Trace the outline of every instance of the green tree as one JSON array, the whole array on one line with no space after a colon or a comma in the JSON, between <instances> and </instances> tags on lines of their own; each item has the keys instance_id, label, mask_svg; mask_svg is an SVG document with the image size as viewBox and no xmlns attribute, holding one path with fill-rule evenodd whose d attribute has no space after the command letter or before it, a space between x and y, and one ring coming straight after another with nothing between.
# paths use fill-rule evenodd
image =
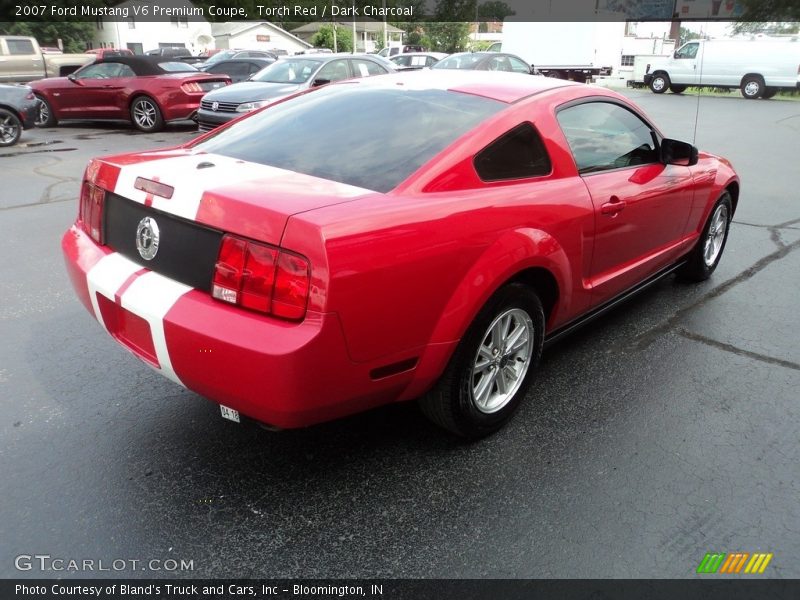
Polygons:
<instances>
[{"instance_id":1,"label":"green tree","mask_svg":"<svg viewBox=\"0 0 800 600\"><path fill-rule=\"evenodd\" d=\"M774 23L779 22L796 22L800 21L800 2L797 0L738 0L743 8L743 12L739 19L742 22L770 22Z\"/></svg>"},{"instance_id":2,"label":"green tree","mask_svg":"<svg viewBox=\"0 0 800 600\"><path fill-rule=\"evenodd\" d=\"M703 36L685 27L680 27L678 46L676 48L681 45L691 40L695 39L699 39Z\"/></svg>"},{"instance_id":3,"label":"green tree","mask_svg":"<svg viewBox=\"0 0 800 600\"><path fill-rule=\"evenodd\" d=\"M14 23L0 22L0 34L7 35L33 36L43 46L56 46L59 39L62 41L64 53L80 53L86 50L88 44L93 38L95 30L95 23L72 21L44 22L26 21L19 21Z\"/></svg>"},{"instance_id":4,"label":"green tree","mask_svg":"<svg viewBox=\"0 0 800 600\"><path fill-rule=\"evenodd\" d=\"M491 0L479 4L478 9L478 16L482 19L487 20L502 21L506 18L516 14L509 5L504 2L497 0Z\"/></svg>"},{"instance_id":5,"label":"green tree","mask_svg":"<svg viewBox=\"0 0 800 600\"><path fill-rule=\"evenodd\" d=\"M327 48L341 52L351 52L353 47L353 39L351 30L347 28L339 26L336 27L336 49L334 46L334 35L333 26L327 24L320 27L317 33L313 35L310 41L314 47Z\"/></svg>"},{"instance_id":6,"label":"green tree","mask_svg":"<svg viewBox=\"0 0 800 600\"><path fill-rule=\"evenodd\" d=\"M463 22L432 22L425 25L425 34L423 39L428 41L424 45L432 50L442 52L451 53L463 51L468 48L469 40L469 23Z\"/></svg>"}]
</instances>

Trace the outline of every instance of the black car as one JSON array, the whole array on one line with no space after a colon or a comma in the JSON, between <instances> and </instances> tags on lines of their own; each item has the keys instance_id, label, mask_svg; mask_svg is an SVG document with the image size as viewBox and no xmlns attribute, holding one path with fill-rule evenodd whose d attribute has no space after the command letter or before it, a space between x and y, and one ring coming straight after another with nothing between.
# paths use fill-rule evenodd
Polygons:
<instances>
[{"instance_id":1,"label":"black car","mask_svg":"<svg viewBox=\"0 0 800 600\"><path fill-rule=\"evenodd\" d=\"M217 62L213 64L201 67L200 70L207 73L227 75L231 78L232 83L236 83L248 80L250 77L264 68L275 62L274 58L235 58Z\"/></svg>"},{"instance_id":2,"label":"black car","mask_svg":"<svg viewBox=\"0 0 800 600\"><path fill-rule=\"evenodd\" d=\"M384 59L370 55L336 54L318 54L284 57L259 72L250 79L206 94L202 99L196 117L200 131L208 131L246 113L260 108L299 91L341 80L384 74L395 71L394 67Z\"/></svg>"},{"instance_id":3,"label":"black car","mask_svg":"<svg viewBox=\"0 0 800 600\"><path fill-rule=\"evenodd\" d=\"M433 65L431 69L461 69L515 72L525 74L532 74L531 67L519 57L511 54L496 52L465 52L453 54Z\"/></svg>"},{"instance_id":4,"label":"black car","mask_svg":"<svg viewBox=\"0 0 800 600\"><path fill-rule=\"evenodd\" d=\"M16 144L21 136L22 130L34 127L39 108L39 104L31 88L27 86L0 84L0 148Z\"/></svg>"}]
</instances>

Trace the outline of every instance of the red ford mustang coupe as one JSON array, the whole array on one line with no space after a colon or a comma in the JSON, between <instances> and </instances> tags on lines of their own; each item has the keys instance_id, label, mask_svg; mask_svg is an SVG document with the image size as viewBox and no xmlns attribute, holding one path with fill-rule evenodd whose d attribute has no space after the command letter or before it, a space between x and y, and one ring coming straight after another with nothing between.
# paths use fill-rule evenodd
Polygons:
<instances>
[{"instance_id":1,"label":"red ford mustang coupe","mask_svg":"<svg viewBox=\"0 0 800 600\"><path fill-rule=\"evenodd\" d=\"M419 398L424 412L440 426L468 438L495 432L513 414L531 384L544 345L646 285L674 271L694 281L708 278L719 262L739 196L739 181L729 162L663 136L641 111L616 92L552 79L496 73L434 71L358 79L296 95L177 148L91 160L83 180L78 219L62 238L66 264L78 297L113 338L166 377L222 405L223 416L239 421L241 415L281 428L302 427L387 403Z\"/></svg>"},{"instance_id":2,"label":"red ford mustang coupe","mask_svg":"<svg viewBox=\"0 0 800 600\"><path fill-rule=\"evenodd\" d=\"M73 119L128 120L141 131L152 132L161 130L166 122L191 119L198 110L201 98L208 92L229 84L229 76L205 74L185 63L168 59L130 56L112 56L87 65L66 77L42 79L29 84L40 101L40 113L37 125L44 127L56 126L59 120Z\"/></svg>"}]
</instances>

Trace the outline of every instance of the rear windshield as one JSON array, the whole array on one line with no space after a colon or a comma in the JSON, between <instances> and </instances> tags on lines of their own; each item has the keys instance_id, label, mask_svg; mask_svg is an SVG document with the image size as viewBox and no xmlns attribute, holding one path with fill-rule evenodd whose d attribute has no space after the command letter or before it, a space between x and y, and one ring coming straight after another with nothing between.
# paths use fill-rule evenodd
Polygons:
<instances>
[{"instance_id":1,"label":"rear windshield","mask_svg":"<svg viewBox=\"0 0 800 600\"><path fill-rule=\"evenodd\" d=\"M270 83L276 83L299 84L306 82L323 62L318 60L298 59L281 59L257 73L252 79L254 81Z\"/></svg>"},{"instance_id":2,"label":"rear windshield","mask_svg":"<svg viewBox=\"0 0 800 600\"><path fill-rule=\"evenodd\" d=\"M198 150L285 169L381 192L388 192L463 134L505 107L504 103L491 99L450 91L391 88L365 88L352 84L340 84L319 89L274 106L241 121L193 147Z\"/></svg>"},{"instance_id":3,"label":"rear windshield","mask_svg":"<svg viewBox=\"0 0 800 600\"><path fill-rule=\"evenodd\" d=\"M158 65L162 70L169 72L185 72L198 71L195 67L187 63L182 62L178 61L172 61L170 62L159 62Z\"/></svg>"}]
</instances>

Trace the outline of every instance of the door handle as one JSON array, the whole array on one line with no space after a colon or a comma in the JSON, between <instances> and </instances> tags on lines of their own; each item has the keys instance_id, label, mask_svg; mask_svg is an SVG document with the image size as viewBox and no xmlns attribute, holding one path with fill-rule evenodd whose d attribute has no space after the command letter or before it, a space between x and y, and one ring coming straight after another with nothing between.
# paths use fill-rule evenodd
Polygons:
<instances>
[{"instance_id":1,"label":"door handle","mask_svg":"<svg viewBox=\"0 0 800 600\"><path fill-rule=\"evenodd\" d=\"M617 196L612 196L609 201L601 206L601 213L609 215L615 215L624 209L626 205L625 201L620 200Z\"/></svg>"}]
</instances>

